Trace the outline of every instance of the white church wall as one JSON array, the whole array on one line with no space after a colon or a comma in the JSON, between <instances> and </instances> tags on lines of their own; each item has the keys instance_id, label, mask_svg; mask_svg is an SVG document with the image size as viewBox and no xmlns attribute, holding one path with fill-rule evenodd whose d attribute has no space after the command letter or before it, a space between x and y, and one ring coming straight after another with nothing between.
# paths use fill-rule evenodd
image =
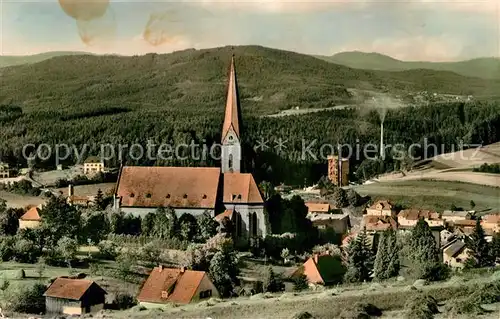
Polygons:
<instances>
[{"instance_id":1,"label":"white church wall","mask_svg":"<svg viewBox=\"0 0 500 319\"><path fill-rule=\"evenodd\" d=\"M128 213L132 214L132 215L137 217L138 216L142 218L146 216L148 213L152 212L154 213L157 209L158 208L128 207L121 207L120 210L127 214ZM212 209L198 209L178 208L174 208L175 211L178 218L184 214L186 213L195 216L195 217L200 216L206 211L208 211L213 218L214 216L214 210Z\"/></svg>"},{"instance_id":2,"label":"white church wall","mask_svg":"<svg viewBox=\"0 0 500 319\"><path fill-rule=\"evenodd\" d=\"M249 205L245 204L225 203L226 209L230 209L235 211L239 213L241 217L242 228L248 236L250 229L249 219L250 213L256 212L257 216L257 236L266 237L269 232L268 228L267 230L268 225L264 211L264 205Z\"/></svg>"}]
</instances>

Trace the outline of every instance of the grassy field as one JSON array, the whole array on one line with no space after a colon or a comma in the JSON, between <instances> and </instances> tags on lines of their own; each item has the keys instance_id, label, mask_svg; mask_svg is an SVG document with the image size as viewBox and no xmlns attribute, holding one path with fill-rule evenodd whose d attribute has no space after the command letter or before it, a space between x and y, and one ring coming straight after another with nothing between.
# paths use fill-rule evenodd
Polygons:
<instances>
[{"instance_id":1,"label":"grassy field","mask_svg":"<svg viewBox=\"0 0 500 319\"><path fill-rule=\"evenodd\" d=\"M354 189L362 195L369 195L375 199L387 199L406 206L425 209L434 209L440 211L450 208L452 204L465 209L469 209L471 199L476 203L475 209L479 211L489 209L496 210L500 210L500 188L491 187L466 183L442 181L418 180L412 180L410 181L377 183L355 186Z\"/></svg>"}]
</instances>

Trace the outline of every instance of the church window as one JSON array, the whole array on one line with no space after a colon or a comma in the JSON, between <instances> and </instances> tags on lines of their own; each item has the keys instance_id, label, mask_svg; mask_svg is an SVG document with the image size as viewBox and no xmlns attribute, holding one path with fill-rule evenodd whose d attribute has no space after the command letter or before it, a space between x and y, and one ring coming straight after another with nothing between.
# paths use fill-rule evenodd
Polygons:
<instances>
[{"instance_id":1,"label":"church window","mask_svg":"<svg viewBox=\"0 0 500 319\"><path fill-rule=\"evenodd\" d=\"M231 154L229 154L228 163L229 169L232 170L233 168L233 155Z\"/></svg>"},{"instance_id":2,"label":"church window","mask_svg":"<svg viewBox=\"0 0 500 319\"><path fill-rule=\"evenodd\" d=\"M254 211L254 213L251 213L251 226L252 224L251 230L252 236L257 236L257 215Z\"/></svg>"}]
</instances>

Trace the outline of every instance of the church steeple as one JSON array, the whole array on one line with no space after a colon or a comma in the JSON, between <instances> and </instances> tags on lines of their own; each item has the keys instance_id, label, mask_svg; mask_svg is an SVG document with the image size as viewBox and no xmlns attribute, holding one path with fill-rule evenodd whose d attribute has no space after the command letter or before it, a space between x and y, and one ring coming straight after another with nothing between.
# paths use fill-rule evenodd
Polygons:
<instances>
[{"instance_id":1,"label":"church steeple","mask_svg":"<svg viewBox=\"0 0 500 319\"><path fill-rule=\"evenodd\" d=\"M240 109L237 82L234 59L234 54L231 59L226 105L225 108L225 116L222 131L221 141L222 145L221 164L222 173L231 172L240 172L241 157L240 130Z\"/></svg>"},{"instance_id":2,"label":"church steeple","mask_svg":"<svg viewBox=\"0 0 500 319\"><path fill-rule=\"evenodd\" d=\"M234 62L234 54L231 59L227 96L225 110L225 116L222 133L222 142L226 137L226 136L230 130L233 130L239 139L240 137L240 131L239 118L240 112L239 99L235 67Z\"/></svg>"}]
</instances>

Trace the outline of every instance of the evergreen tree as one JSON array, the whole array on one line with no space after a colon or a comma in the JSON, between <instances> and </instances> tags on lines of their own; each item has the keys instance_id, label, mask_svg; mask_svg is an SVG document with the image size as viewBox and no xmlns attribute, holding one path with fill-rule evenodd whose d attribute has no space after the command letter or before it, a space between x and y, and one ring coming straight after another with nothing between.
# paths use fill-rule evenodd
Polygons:
<instances>
[{"instance_id":1,"label":"evergreen tree","mask_svg":"<svg viewBox=\"0 0 500 319\"><path fill-rule=\"evenodd\" d=\"M180 217L178 221L179 231L180 238L187 241L192 241L198 234L198 225L196 219L193 215L186 213Z\"/></svg>"},{"instance_id":2,"label":"evergreen tree","mask_svg":"<svg viewBox=\"0 0 500 319\"><path fill-rule=\"evenodd\" d=\"M264 286L264 291L267 292L279 292L284 290L284 284L282 279L280 275L275 273L272 268L273 267L269 266L267 274L263 284Z\"/></svg>"},{"instance_id":3,"label":"evergreen tree","mask_svg":"<svg viewBox=\"0 0 500 319\"><path fill-rule=\"evenodd\" d=\"M367 236L365 227L364 230L353 240L349 244L348 248L347 267L347 271L344 277L345 281L350 282L362 282L366 281L370 279L370 275L373 269L373 254L370 247Z\"/></svg>"},{"instance_id":4,"label":"evergreen tree","mask_svg":"<svg viewBox=\"0 0 500 319\"><path fill-rule=\"evenodd\" d=\"M150 212L144 217L141 223L141 234L145 236L153 236L154 227L156 218L155 213Z\"/></svg>"},{"instance_id":5,"label":"evergreen tree","mask_svg":"<svg viewBox=\"0 0 500 319\"><path fill-rule=\"evenodd\" d=\"M102 210L106 208L105 205L103 193L101 189L99 188L96 195L95 200L95 204L97 207L97 208Z\"/></svg>"},{"instance_id":6,"label":"evergreen tree","mask_svg":"<svg viewBox=\"0 0 500 319\"><path fill-rule=\"evenodd\" d=\"M154 222L151 234L153 237L160 238L166 238L170 237L169 226L169 219L167 216L165 208L161 207L159 207L154 214L155 214L154 218Z\"/></svg>"},{"instance_id":7,"label":"evergreen tree","mask_svg":"<svg viewBox=\"0 0 500 319\"><path fill-rule=\"evenodd\" d=\"M397 247L396 235L393 230L388 230L382 234L378 247L374 267L374 273L375 277L379 280L384 280L398 275L400 267L398 245Z\"/></svg>"},{"instance_id":8,"label":"evergreen tree","mask_svg":"<svg viewBox=\"0 0 500 319\"><path fill-rule=\"evenodd\" d=\"M500 259L500 233L496 232L491 243L490 250L491 258L493 263L494 263Z\"/></svg>"},{"instance_id":9,"label":"evergreen tree","mask_svg":"<svg viewBox=\"0 0 500 319\"><path fill-rule=\"evenodd\" d=\"M52 197L47 203L39 212L39 213L42 218L42 228L45 232L46 236L46 241L50 246L55 247L59 239L65 236L73 238L81 234L81 216L74 206L69 205L62 197Z\"/></svg>"},{"instance_id":10,"label":"evergreen tree","mask_svg":"<svg viewBox=\"0 0 500 319\"><path fill-rule=\"evenodd\" d=\"M474 209L476 205L474 201L472 199L470 202L471 211L472 210Z\"/></svg>"},{"instance_id":11,"label":"evergreen tree","mask_svg":"<svg viewBox=\"0 0 500 319\"><path fill-rule=\"evenodd\" d=\"M489 250L489 245L485 238L485 234L480 222L482 222L477 218L475 227L473 232L466 240L466 245L469 250L469 257L470 259L467 264L474 267L483 267L491 265L491 256Z\"/></svg>"},{"instance_id":12,"label":"evergreen tree","mask_svg":"<svg viewBox=\"0 0 500 319\"><path fill-rule=\"evenodd\" d=\"M179 225L177 216L174 209L170 207L169 206L166 210L166 215L168 219L168 237L172 238L179 237Z\"/></svg>"},{"instance_id":13,"label":"evergreen tree","mask_svg":"<svg viewBox=\"0 0 500 319\"><path fill-rule=\"evenodd\" d=\"M408 244L409 259L414 272L418 278L428 279L439 264L439 254L435 239L429 226L422 217L413 229L409 237Z\"/></svg>"},{"instance_id":14,"label":"evergreen tree","mask_svg":"<svg viewBox=\"0 0 500 319\"><path fill-rule=\"evenodd\" d=\"M306 275L305 274L301 274L295 278L294 281L294 285L293 287L294 291L300 291L308 289L308 280Z\"/></svg>"}]
</instances>

